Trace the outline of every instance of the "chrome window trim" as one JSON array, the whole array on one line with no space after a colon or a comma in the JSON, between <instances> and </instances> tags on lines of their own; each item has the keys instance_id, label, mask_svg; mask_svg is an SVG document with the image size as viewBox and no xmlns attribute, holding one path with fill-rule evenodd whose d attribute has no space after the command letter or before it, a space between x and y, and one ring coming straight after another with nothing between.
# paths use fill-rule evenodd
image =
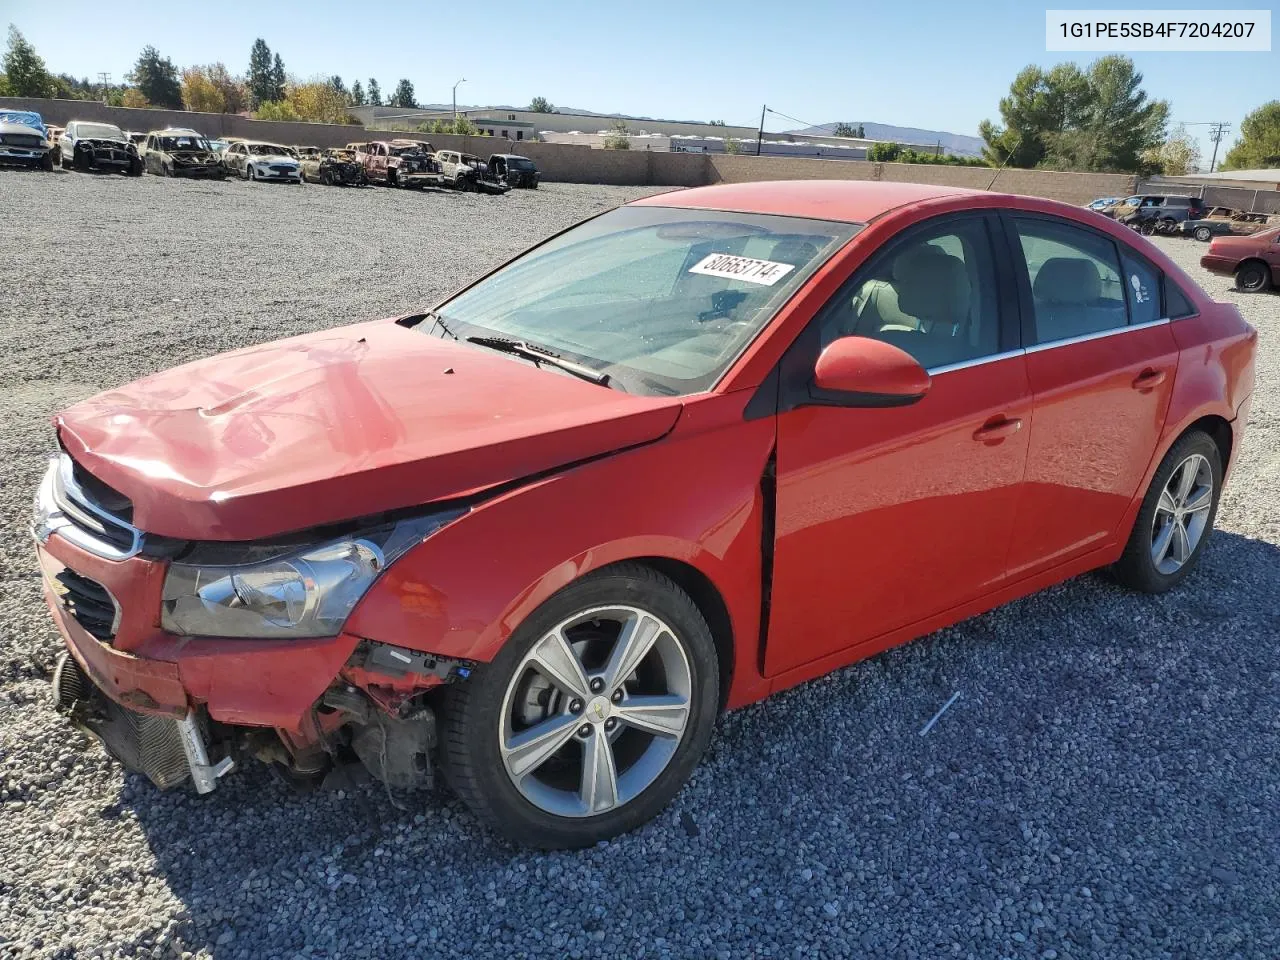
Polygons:
<instances>
[{"instance_id":1,"label":"chrome window trim","mask_svg":"<svg viewBox=\"0 0 1280 960\"><path fill-rule=\"evenodd\" d=\"M1022 347L1011 350L948 364L927 368L927 372L932 376L975 367L1023 355L1026 351Z\"/></svg>"},{"instance_id":2,"label":"chrome window trim","mask_svg":"<svg viewBox=\"0 0 1280 960\"><path fill-rule=\"evenodd\" d=\"M1048 342L1036 344L1025 348L1026 353L1034 353L1058 347L1067 346L1105 338L1138 330L1156 327L1171 323L1169 317L1137 324L1131 324L1106 330Z\"/></svg>"},{"instance_id":3,"label":"chrome window trim","mask_svg":"<svg viewBox=\"0 0 1280 960\"><path fill-rule=\"evenodd\" d=\"M1128 332L1155 327L1173 323L1171 317L1112 329L1015 349L959 362L927 368L927 372L933 376L993 363L1019 356L1104 338Z\"/></svg>"},{"instance_id":4,"label":"chrome window trim","mask_svg":"<svg viewBox=\"0 0 1280 960\"><path fill-rule=\"evenodd\" d=\"M62 454L52 459L36 495L36 512L37 520L32 529L33 535L42 544L54 533L95 556L114 561L126 560L141 552L144 542L143 532L125 521L109 513L93 502L76 481L73 474L73 462L69 455ZM85 518L90 514L96 516L100 522L126 531L131 537L130 547L123 549L97 538L74 522L73 517Z\"/></svg>"}]
</instances>

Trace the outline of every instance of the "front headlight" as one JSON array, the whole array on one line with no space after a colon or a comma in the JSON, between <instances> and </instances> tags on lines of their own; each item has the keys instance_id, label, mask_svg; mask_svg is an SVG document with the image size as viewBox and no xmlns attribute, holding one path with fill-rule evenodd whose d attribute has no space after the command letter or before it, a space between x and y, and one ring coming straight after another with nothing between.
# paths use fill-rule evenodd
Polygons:
<instances>
[{"instance_id":1,"label":"front headlight","mask_svg":"<svg viewBox=\"0 0 1280 960\"><path fill-rule=\"evenodd\" d=\"M401 521L315 545L274 550L268 546L207 544L202 547L209 561L200 563L200 549L186 563L172 563L164 583L161 626L168 632L181 635L257 638L306 638L336 636L354 607L384 570L401 555L460 514L459 510ZM227 552L240 551L246 562L228 562ZM266 559L251 559L266 553Z\"/></svg>"}]
</instances>

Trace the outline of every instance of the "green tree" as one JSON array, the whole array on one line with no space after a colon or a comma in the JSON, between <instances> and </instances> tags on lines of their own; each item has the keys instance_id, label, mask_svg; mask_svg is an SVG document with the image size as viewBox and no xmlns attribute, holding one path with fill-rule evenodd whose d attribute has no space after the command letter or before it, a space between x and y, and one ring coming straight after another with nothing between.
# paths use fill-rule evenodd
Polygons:
<instances>
[{"instance_id":1,"label":"green tree","mask_svg":"<svg viewBox=\"0 0 1280 960\"><path fill-rule=\"evenodd\" d=\"M1047 72L1033 64L1020 71L999 105L1003 127L985 119L978 129L985 142L984 157L990 164L1023 167L1045 166L1062 169L1135 172L1142 168L1144 153L1162 143L1168 116L1168 103L1150 99L1141 86L1143 78L1129 58L1111 54L1094 62L1086 73L1073 63L1060 64Z\"/></svg>"},{"instance_id":2,"label":"green tree","mask_svg":"<svg viewBox=\"0 0 1280 960\"><path fill-rule=\"evenodd\" d=\"M1223 170L1260 169L1280 167L1280 100L1271 100L1249 114L1242 122L1240 128L1241 137L1229 150L1218 169Z\"/></svg>"},{"instance_id":3,"label":"green tree","mask_svg":"<svg viewBox=\"0 0 1280 960\"><path fill-rule=\"evenodd\" d=\"M403 108L412 108L416 106L415 93L412 83L407 79L401 79L397 85L390 101L389 105L394 107Z\"/></svg>"},{"instance_id":4,"label":"green tree","mask_svg":"<svg viewBox=\"0 0 1280 960\"><path fill-rule=\"evenodd\" d=\"M221 93L224 101L223 111L227 113L242 113L250 107L250 94L242 80L231 75L224 63L218 62L205 67L205 71L210 80L218 89Z\"/></svg>"},{"instance_id":5,"label":"green tree","mask_svg":"<svg viewBox=\"0 0 1280 960\"><path fill-rule=\"evenodd\" d=\"M11 97L47 97L53 93L54 82L42 58L36 53L34 48L12 23L9 28L7 49L2 61L5 83Z\"/></svg>"},{"instance_id":6,"label":"green tree","mask_svg":"<svg viewBox=\"0 0 1280 960\"><path fill-rule=\"evenodd\" d=\"M555 112L554 106L545 97L539 96L535 96L532 100L527 110L534 112L551 114Z\"/></svg>"},{"instance_id":7,"label":"green tree","mask_svg":"<svg viewBox=\"0 0 1280 960\"><path fill-rule=\"evenodd\" d=\"M179 110L183 108L182 88L176 67L169 58L162 58L155 47L147 45L142 51L136 63L126 79L135 86L151 105L156 107Z\"/></svg>"},{"instance_id":8,"label":"green tree","mask_svg":"<svg viewBox=\"0 0 1280 960\"><path fill-rule=\"evenodd\" d=\"M261 103L254 112L254 117L260 120L293 121L303 119L290 102L282 100L280 101L269 101Z\"/></svg>"},{"instance_id":9,"label":"green tree","mask_svg":"<svg viewBox=\"0 0 1280 960\"><path fill-rule=\"evenodd\" d=\"M601 144L605 149L618 150L630 150L629 132L626 122L618 119L611 127L609 132L605 136Z\"/></svg>"},{"instance_id":10,"label":"green tree","mask_svg":"<svg viewBox=\"0 0 1280 960\"><path fill-rule=\"evenodd\" d=\"M879 142L872 145L868 151L868 160L875 162L898 162L903 152L903 147L899 143Z\"/></svg>"},{"instance_id":11,"label":"green tree","mask_svg":"<svg viewBox=\"0 0 1280 960\"><path fill-rule=\"evenodd\" d=\"M339 75L334 75L329 78L329 83L335 92L341 95L346 99L350 99L350 95L342 79Z\"/></svg>"},{"instance_id":12,"label":"green tree","mask_svg":"<svg viewBox=\"0 0 1280 960\"><path fill-rule=\"evenodd\" d=\"M284 99L286 94L286 75L285 68L279 53L274 52L271 70L272 94L272 99L278 101Z\"/></svg>"},{"instance_id":13,"label":"green tree","mask_svg":"<svg viewBox=\"0 0 1280 960\"><path fill-rule=\"evenodd\" d=\"M850 124L843 122L836 124L831 135L838 137L857 138L859 135L856 128Z\"/></svg>"},{"instance_id":14,"label":"green tree","mask_svg":"<svg viewBox=\"0 0 1280 960\"><path fill-rule=\"evenodd\" d=\"M366 104L364 89L359 80L353 82L350 92L351 104L358 106Z\"/></svg>"},{"instance_id":15,"label":"green tree","mask_svg":"<svg viewBox=\"0 0 1280 960\"><path fill-rule=\"evenodd\" d=\"M256 107L261 104L276 99L272 68L272 56L269 47L262 38L257 38L252 46L247 79L251 107Z\"/></svg>"},{"instance_id":16,"label":"green tree","mask_svg":"<svg viewBox=\"0 0 1280 960\"><path fill-rule=\"evenodd\" d=\"M383 104L379 85L376 79L370 78L368 85L368 104L376 106L382 106Z\"/></svg>"},{"instance_id":17,"label":"green tree","mask_svg":"<svg viewBox=\"0 0 1280 960\"><path fill-rule=\"evenodd\" d=\"M451 122L451 132L457 135L468 136L473 136L478 135L478 130L474 123L466 116L461 114Z\"/></svg>"}]
</instances>

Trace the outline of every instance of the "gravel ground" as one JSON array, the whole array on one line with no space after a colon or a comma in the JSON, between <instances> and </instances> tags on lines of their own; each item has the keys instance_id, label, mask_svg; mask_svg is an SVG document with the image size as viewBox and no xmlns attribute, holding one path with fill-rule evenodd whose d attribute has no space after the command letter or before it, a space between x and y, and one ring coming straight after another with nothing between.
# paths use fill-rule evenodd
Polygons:
<instances>
[{"instance_id":1,"label":"gravel ground","mask_svg":"<svg viewBox=\"0 0 1280 960\"><path fill-rule=\"evenodd\" d=\"M581 853L535 854L507 847L479 829L458 802L444 795L290 794L258 770L242 770L205 799L183 791L162 794L116 767L52 712L47 681L59 643L43 609L25 527L31 493L50 442L49 415L69 402L159 368L224 349L415 307L553 230L646 190L555 185L506 198L2 172L0 202L11 213L0 243L9 280L0 313L0 523L0 657L0 956L398 957L402 956L1207 958L1280 956L1280 656L1280 296L1239 296L1195 266L1203 247L1190 241L1162 241L1216 297L1236 300L1263 338L1247 445L1199 573L1171 596L1134 596L1089 575L724 718L695 779L661 818L637 833ZM960 698L925 737L920 729L955 692Z\"/></svg>"}]
</instances>

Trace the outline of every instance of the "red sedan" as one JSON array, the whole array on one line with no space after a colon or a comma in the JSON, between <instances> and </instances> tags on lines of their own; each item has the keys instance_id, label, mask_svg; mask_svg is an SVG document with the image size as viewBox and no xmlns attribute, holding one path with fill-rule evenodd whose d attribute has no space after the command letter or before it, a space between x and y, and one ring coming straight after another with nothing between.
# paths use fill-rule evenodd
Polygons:
<instances>
[{"instance_id":1,"label":"red sedan","mask_svg":"<svg viewBox=\"0 0 1280 960\"><path fill-rule=\"evenodd\" d=\"M122 761L163 787L191 778L202 793L244 758L257 758L304 784L352 762L395 788L422 785L437 766L483 821L523 842L550 847L586 845L645 823L678 792L708 743L718 711L734 708L1078 574L1105 566L1135 590L1167 591L1197 566L1248 417L1257 334L1230 305L1211 301L1177 266L1134 232L1072 207L1044 200L909 184L797 182L722 186L665 194L608 212L549 239L428 311L307 335L191 363L83 401L55 418L60 448L38 491L34 524L49 606L68 649L55 678L60 705Z\"/></svg>"},{"instance_id":2,"label":"red sedan","mask_svg":"<svg viewBox=\"0 0 1280 960\"><path fill-rule=\"evenodd\" d=\"M1201 259L1201 266L1215 273L1233 276L1238 289L1247 292L1264 292L1280 284L1280 227L1245 236L1226 235L1214 238L1207 253Z\"/></svg>"}]
</instances>

